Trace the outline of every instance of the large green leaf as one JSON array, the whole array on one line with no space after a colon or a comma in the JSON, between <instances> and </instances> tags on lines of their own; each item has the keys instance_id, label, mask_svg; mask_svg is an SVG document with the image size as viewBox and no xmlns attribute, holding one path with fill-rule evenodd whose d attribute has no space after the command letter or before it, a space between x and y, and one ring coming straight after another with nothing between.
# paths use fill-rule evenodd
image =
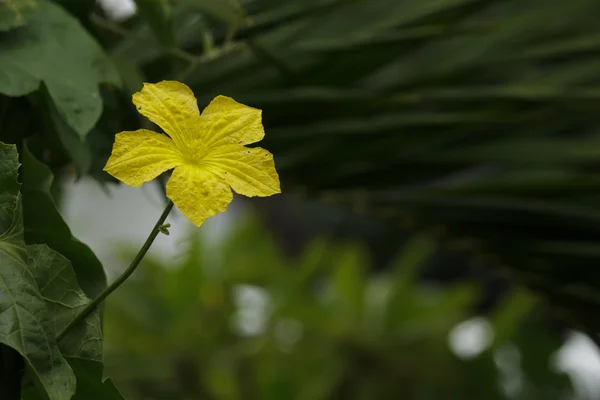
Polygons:
<instances>
[{"instance_id":1,"label":"large green leaf","mask_svg":"<svg viewBox=\"0 0 600 400\"><path fill-rule=\"evenodd\" d=\"M27 249L29 260L29 270L37 282L42 297L46 304L48 314L51 320L51 332L53 339L90 301L85 295L77 283L75 275L68 260L45 245L29 245ZM64 337L58 344L60 350L75 374L77 392L90 385L90 381L97 386L102 383L102 375L96 377L97 383L93 379L87 378L84 383L79 381L79 375L88 373L80 367L78 372L73 365L73 361L81 360L84 366L88 363L102 365L102 333L100 313L96 310ZM22 400L44 400L44 395L31 384L31 374L27 372L24 378ZM94 374L94 368L90 373Z\"/></svg>"},{"instance_id":2,"label":"large green leaf","mask_svg":"<svg viewBox=\"0 0 600 400\"><path fill-rule=\"evenodd\" d=\"M44 245L29 245L27 249L30 259L30 270L38 283L42 295L46 303L48 311L52 317L52 324L54 337L65 328L68 324L90 301L79 287L69 261L56 252ZM75 395L72 399L85 399L98 398L103 400L122 399L110 380L104 381L102 374L103 346L101 321L99 311L96 310L62 339L59 344L59 348L73 370L77 382ZM43 398L35 388L24 386L23 400L37 400Z\"/></svg>"},{"instance_id":3,"label":"large green leaf","mask_svg":"<svg viewBox=\"0 0 600 400\"><path fill-rule=\"evenodd\" d=\"M32 155L28 148L24 145L22 157L23 164L22 169L23 184L22 189L25 230L25 238L28 244L39 243L44 243L60 253L71 262L79 283L85 294L91 298L97 297L106 286L106 277L102 265L90 248L73 236L68 226L63 219L54 202L50 193L50 188L53 178L49 169Z\"/></svg>"},{"instance_id":4,"label":"large green leaf","mask_svg":"<svg viewBox=\"0 0 600 400\"><path fill-rule=\"evenodd\" d=\"M37 283L41 294L46 303L48 312L52 317L52 332L55 337L90 301L79 286L70 263L67 259L45 245L29 245L27 251L30 259L29 268ZM59 342L59 347L64 357L75 357L98 361L102 361L102 332L99 312L97 311L88 316L85 321L78 325Z\"/></svg>"},{"instance_id":5,"label":"large green leaf","mask_svg":"<svg viewBox=\"0 0 600 400\"><path fill-rule=\"evenodd\" d=\"M75 377L67 362L62 355L55 341L53 322L39 287L28 266L29 256L24 242L19 187L17 180L18 166L16 147L0 143L0 266L0 337L0 341L18 351L24 358L28 366L29 375L40 391L46 394L49 400L69 400L75 391Z\"/></svg>"},{"instance_id":6,"label":"large green leaf","mask_svg":"<svg viewBox=\"0 0 600 400\"><path fill-rule=\"evenodd\" d=\"M88 399L103 394L108 399L122 399L111 382L102 380L102 332L99 311L94 312L65 336L57 346L54 338L90 301L78 284L76 276L69 260L44 244L25 245L17 174L19 165L15 146L0 144L0 261L2 267L0 273L0 341L12 347L22 354L29 365L24 382L32 382L38 388L25 384L22 399L31 400L44 399L57 400L70 399L75 392L75 378L77 378L77 392L74 399ZM57 224L57 232L69 232L54 206L48 192L52 174L25 148L23 178L27 180L29 201L33 202L36 195L40 205L45 204L48 220ZM85 255L85 248L93 256L90 250L71 236L65 236L58 244L62 246L77 248ZM83 274L83 280L91 280L89 274ZM43 237L44 233L42 228L41 232L35 231Z\"/></svg>"},{"instance_id":7,"label":"large green leaf","mask_svg":"<svg viewBox=\"0 0 600 400\"><path fill-rule=\"evenodd\" d=\"M98 44L76 20L58 6L48 1L39 0L40 4L36 13L31 16L27 25L21 29L12 31L0 39L0 93L12 96L23 96L37 89L40 83L44 83L60 114L77 133L82 136L86 135L97 121L102 111L102 100L97 86L103 82L119 85L119 79L114 67Z\"/></svg>"},{"instance_id":8,"label":"large green leaf","mask_svg":"<svg viewBox=\"0 0 600 400\"><path fill-rule=\"evenodd\" d=\"M123 400L122 396L110 378L103 379L103 363L85 358L71 357L67 357L68 362L75 374L77 382L76 394L70 400L90 400L94 399L103 400ZM26 386L22 388L22 400L45 400L33 386Z\"/></svg>"},{"instance_id":9,"label":"large green leaf","mask_svg":"<svg viewBox=\"0 0 600 400\"><path fill-rule=\"evenodd\" d=\"M24 25L27 21L28 17L34 12L38 4L38 0L5 0L0 3L0 32Z\"/></svg>"}]
</instances>

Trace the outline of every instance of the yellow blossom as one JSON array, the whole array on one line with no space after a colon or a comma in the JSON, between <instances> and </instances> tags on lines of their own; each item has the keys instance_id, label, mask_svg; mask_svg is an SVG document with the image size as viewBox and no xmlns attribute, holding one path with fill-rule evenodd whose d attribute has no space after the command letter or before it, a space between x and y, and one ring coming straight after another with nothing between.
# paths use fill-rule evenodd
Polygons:
<instances>
[{"instance_id":1,"label":"yellow blossom","mask_svg":"<svg viewBox=\"0 0 600 400\"><path fill-rule=\"evenodd\" d=\"M226 210L233 197L231 190L246 196L269 196L281 192L279 180L271 153L261 148L250 148L243 146L263 140L264 134L261 110L241 104L226 96L216 96L200 115L196 98L189 87L177 81L163 81L155 84L145 83L143 89L133 95L133 102L140 113L162 128L166 135L143 129L122 132L116 135L112 153L104 170L126 184L138 187L170 169L175 168L167 184L167 195L188 219L199 226L208 218Z\"/></svg>"}]
</instances>

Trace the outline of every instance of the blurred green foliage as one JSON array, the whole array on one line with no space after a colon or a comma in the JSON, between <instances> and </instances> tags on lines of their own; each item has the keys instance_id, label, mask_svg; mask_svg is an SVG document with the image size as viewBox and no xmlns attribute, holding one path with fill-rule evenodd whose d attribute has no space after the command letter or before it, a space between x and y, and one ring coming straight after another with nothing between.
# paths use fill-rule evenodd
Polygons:
<instances>
[{"instance_id":1,"label":"blurred green foliage","mask_svg":"<svg viewBox=\"0 0 600 400\"><path fill-rule=\"evenodd\" d=\"M285 258L271 236L257 220L249 217L237 223L233 233L217 244L195 231L189 235L184 256L176 261L147 258L136 276L110 298L106 308L106 367L122 391L131 399L358 399L562 399L573 393L569 378L552 369L551 355L562 345L559 337L539 324L541 310L535 307L537 301L526 291L516 291L488 318L495 334L490 347L473 358L460 359L448 347L449 333L457 324L471 317L474 305L480 293L472 283L463 282L449 287L421 284L418 279L419 271L435 248L427 237L416 237L407 242L386 273L370 275L366 251L357 243L333 243L327 240L317 240L297 259ZM506 379L517 379L518 385L507 390ZM129 260L134 250L122 253Z\"/></svg>"},{"instance_id":2,"label":"blurred green foliage","mask_svg":"<svg viewBox=\"0 0 600 400\"><path fill-rule=\"evenodd\" d=\"M53 311L57 301L78 309L106 286L103 268L89 248L74 238L55 203L61 179L73 172L103 184L114 183L102 170L117 132L149 126L130 103L143 81L182 80L198 94L200 107L220 93L264 110L265 146L274 153L285 193L333 203L399 230L428 232L436 242L527 288L508 293L488 315L497 338L490 348L474 359L462 360L447 350L447 334L456 323L472 315L479 297L474 284L430 285L415 277L430 245L424 238L409 242L383 273L374 273L367 249L324 241L314 243L296 260L280 253L253 221L215 253L192 238L187 259L176 265L148 261L139 276L111 301L106 327L110 340L110 367L128 393L137 398L426 398L565 398L570 382L547 366L550 355L560 346L560 333L548 328L546 309L534 305L544 299L572 326L586 330L597 340L600 276L595 270L600 258L599 99L600 3L596 0L252 0L135 0L139 13L120 21L111 20L95 0L2 0L0 6L0 278L8 284L0 286L0 371L0 391L13 394L26 366L22 399L69 400L77 382L76 400L92 397L121 398L110 381L103 381L99 332L79 332L60 347L52 338L73 310ZM259 286L269 300L262 331L244 336L231 325L241 311L231 296L239 284ZM495 361L507 346L520 354L520 366ZM58 292L78 295L65 301L34 278L53 277ZM501 385L507 371L521 371L509 397ZM97 353L81 351L88 338L95 343ZM329 222L321 209L315 219L324 226ZM395 245L395 229L385 240Z\"/></svg>"}]
</instances>

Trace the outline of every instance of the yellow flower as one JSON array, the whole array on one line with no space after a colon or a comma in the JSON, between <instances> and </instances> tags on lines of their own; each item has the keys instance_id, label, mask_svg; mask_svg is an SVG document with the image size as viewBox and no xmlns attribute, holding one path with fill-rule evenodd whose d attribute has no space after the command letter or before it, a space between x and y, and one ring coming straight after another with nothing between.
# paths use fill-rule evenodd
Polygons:
<instances>
[{"instance_id":1,"label":"yellow flower","mask_svg":"<svg viewBox=\"0 0 600 400\"><path fill-rule=\"evenodd\" d=\"M127 185L138 187L170 169L175 168L167 184L167 195L188 219L199 226L208 218L226 210L233 197L231 190L246 196L268 196L281 193L279 180L271 153L261 148L249 148L243 146L263 140L264 134L261 111L239 103L228 97L218 95L200 114L196 98L189 87L177 81L163 81L156 84L145 83L141 91L133 95L133 102L140 113L162 128L167 135L143 129L122 132L116 135L111 155L104 170Z\"/></svg>"}]
</instances>

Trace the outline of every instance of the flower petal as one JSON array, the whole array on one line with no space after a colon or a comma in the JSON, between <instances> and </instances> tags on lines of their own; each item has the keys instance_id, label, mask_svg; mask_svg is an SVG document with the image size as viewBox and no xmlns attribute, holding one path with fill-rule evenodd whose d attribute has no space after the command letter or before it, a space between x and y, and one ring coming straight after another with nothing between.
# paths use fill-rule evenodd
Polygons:
<instances>
[{"instance_id":1,"label":"flower petal","mask_svg":"<svg viewBox=\"0 0 600 400\"><path fill-rule=\"evenodd\" d=\"M212 172L205 168L188 164L184 164L175 169L167 185L167 195L185 216L197 226L199 226L208 218L224 211L233 198L231 190L225 182Z\"/></svg>"},{"instance_id":2,"label":"flower petal","mask_svg":"<svg viewBox=\"0 0 600 400\"><path fill-rule=\"evenodd\" d=\"M125 131L116 135L111 155L104 169L109 174L126 184L137 187L153 179L163 172L183 163L182 157L174 142L168 136L147 130L141 129L136 131Z\"/></svg>"},{"instance_id":3,"label":"flower petal","mask_svg":"<svg viewBox=\"0 0 600 400\"><path fill-rule=\"evenodd\" d=\"M196 98L190 88L184 84L176 81L163 81L155 84L145 83L142 90L133 95L133 102L136 106L139 113L145 116L164 130L175 142L182 151L188 147L186 144L193 140L193 134L199 130L199 111Z\"/></svg>"},{"instance_id":4,"label":"flower petal","mask_svg":"<svg viewBox=\"0 0 600 400\"><path fill-rule=\"evenodd\" d=\"M232 187L235 192L249 197L258 196L269 196L274 194L281 193L279 178L274 164L273 155L265 149L259 148L249 148L236 144L217 147L213 149L203 158L202 163L208 167L212 171L223 178Z\"/></svg>"},{"instance_id":5,"label":"flower petal","mask_svg":"<svg viewBox=\"0 0 600 400\"><path fill-rule=\"evenodd\" d=\"M223 96L217 96L211 102L202 112L204 144L206 148L210 148L228 144L250 144L262 140L265 134L262 122L262 111L239 103L229 97Z\"/></svg>"}]
</instances>

